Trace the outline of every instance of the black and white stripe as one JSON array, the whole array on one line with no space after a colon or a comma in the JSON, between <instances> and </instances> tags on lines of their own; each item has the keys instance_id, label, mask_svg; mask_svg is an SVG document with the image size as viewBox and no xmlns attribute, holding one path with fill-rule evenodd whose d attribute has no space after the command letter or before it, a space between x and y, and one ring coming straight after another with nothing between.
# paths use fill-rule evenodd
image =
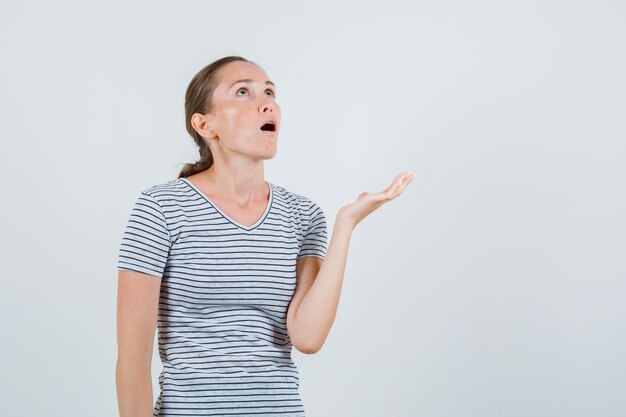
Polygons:
<instances>
[{"instance_id":1,"label":"black and white stripe","mask_svg":"<svg viewBox=\"0 0 626 417\"><path fill-rule=\"evenodd\" d=\"M298 392L299 382L298 371L291 357L292 345L286 327L286 314L296 283L296 259L305 256L325 257L327 247L327 233L325 216L321 208L308 198L270 183L270 198L266 210L254 225L247 227L231 219L187 179L181 178L151 187L141 192L134 204L122 238L118 259L118 269L136 271L162 278L158 317L158 346L163 368L159 378L161 392L154 408L154 416L304 416L304 408Z\"/></svg>"}]
</instances>

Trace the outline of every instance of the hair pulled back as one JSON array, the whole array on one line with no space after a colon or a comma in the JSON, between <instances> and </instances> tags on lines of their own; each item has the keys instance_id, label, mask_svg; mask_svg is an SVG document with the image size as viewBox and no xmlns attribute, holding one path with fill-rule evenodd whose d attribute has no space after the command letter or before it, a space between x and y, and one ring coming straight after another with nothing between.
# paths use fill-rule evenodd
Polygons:
<instances>
[{"instance_id":1,"label":"hair pulled back","mask_svg":"<svg viewBox=\"0 0 626 417\"><path fill-rule=\"evenodd\" d=\"M191 81L187 89L185 97L185 115L186 129L199 148L200 159L194 163L186 163L179 174L178 178L187 177L210 168L213 163L213 156L209 148L208 144L203 138L194 128L191 123L192 116L196 113L207 114L211 112L213 108L212 95L219 81L217 77L218 70L225 65L234 61L242 61L257 65L255 63L240 56L226 56L207 65L196 74Z\"/></svg>"}]
</instances>

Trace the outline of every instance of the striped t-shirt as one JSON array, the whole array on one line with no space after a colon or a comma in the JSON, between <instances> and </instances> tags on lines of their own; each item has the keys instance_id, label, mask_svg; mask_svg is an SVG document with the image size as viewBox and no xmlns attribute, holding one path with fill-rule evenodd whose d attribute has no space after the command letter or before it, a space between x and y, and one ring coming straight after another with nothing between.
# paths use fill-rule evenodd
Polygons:
<instances>
[{"instance_id":1,"label":"striped t-shirt","mask_svg":"<svg viewBox=\"0 0 626 417\"><path fill-rule=\"evenodd\" d=\"M154 407L154 416L305 416L299 392L299 374L291 356L292 346L286 326L286 315L296 284L296 259L306 256L325 257L327 246L326 220L322 209L308 198L266 181L270 189L269 203L262 216L251 226L241 225L222 211L186 177L145 188L136 199L122 238L118 258L118 269L136 271L162 278L158 314L158 347L163 369L159 377L160 393Z\"/></svg>"}]
</instances>

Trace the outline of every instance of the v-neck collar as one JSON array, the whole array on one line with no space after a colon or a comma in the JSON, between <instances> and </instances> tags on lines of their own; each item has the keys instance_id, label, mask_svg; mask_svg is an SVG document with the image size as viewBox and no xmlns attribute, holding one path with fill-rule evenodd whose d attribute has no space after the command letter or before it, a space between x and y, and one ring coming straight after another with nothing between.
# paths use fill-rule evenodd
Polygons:
<instances>
[{"instance_id":1,"label":"v-neck collar","mask_svg":"<svg viewBox=\"0 0 626 417\"><path fill-rule=\"evenodd\" d=\"M205 194L200 190L190 181L184 177L180 179L189 186L208 202L222 217L241 229L248 231L254 229L262 224L266 218L273 204L274 194L273 186L269 181L265 180L268 185L270 191L268 203L263 213L259 219L253 224L249 226L243 225L233 219L229 216L223 211Z\"/></svg>"}]
</instances>

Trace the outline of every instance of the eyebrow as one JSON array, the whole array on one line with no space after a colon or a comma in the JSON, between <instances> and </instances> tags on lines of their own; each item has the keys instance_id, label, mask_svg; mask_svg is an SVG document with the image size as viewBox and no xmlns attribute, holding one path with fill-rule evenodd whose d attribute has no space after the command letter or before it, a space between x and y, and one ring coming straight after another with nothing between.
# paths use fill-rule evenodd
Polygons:
<instances>
[{"instance_id":1,"label":"eyebrow","mask_svg":"<svg viewBox=\"0 0 626 417\"><path fill-rule=\"evenodd\" d=\"M229 89L233 87L236 84L242 82L247 83L251 83L255 82L251 79L242 79L234 82L229 88ZM271 85L275 87L275 84L271 81L266 81L265 83L267 86L267 84Z\"/></svg>"}]
</instances>

